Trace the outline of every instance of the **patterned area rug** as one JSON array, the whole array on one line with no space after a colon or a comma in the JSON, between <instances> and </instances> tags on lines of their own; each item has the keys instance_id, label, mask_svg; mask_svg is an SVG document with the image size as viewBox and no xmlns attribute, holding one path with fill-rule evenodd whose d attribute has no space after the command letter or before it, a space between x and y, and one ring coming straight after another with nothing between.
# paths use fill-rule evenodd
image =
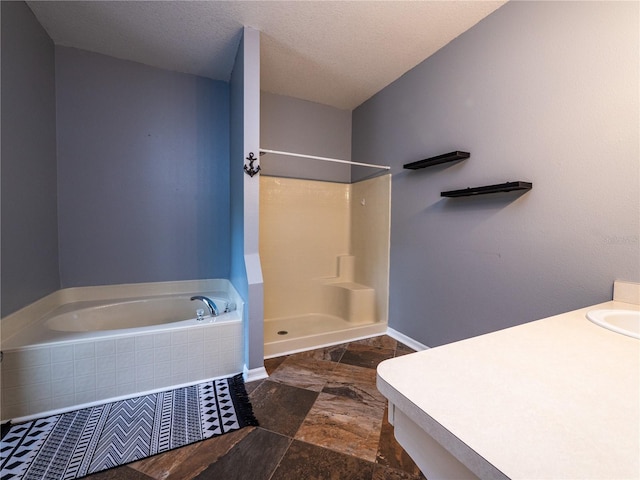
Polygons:
<instances>
[{"instance_id":1,"label":"patterned area rug","mask_svg":"<svg viewBox=\"0 0 640 480\"><path fill-rule=\"evenodd\" d=\"M2 479L73 479L121 465L205 439L233 431L248 425L257 425L245 388L241 374L233 377L207 382L196 385L115 402L9 426L4 429L0 449L0 470Z\"/></svg>"}]
</instances>

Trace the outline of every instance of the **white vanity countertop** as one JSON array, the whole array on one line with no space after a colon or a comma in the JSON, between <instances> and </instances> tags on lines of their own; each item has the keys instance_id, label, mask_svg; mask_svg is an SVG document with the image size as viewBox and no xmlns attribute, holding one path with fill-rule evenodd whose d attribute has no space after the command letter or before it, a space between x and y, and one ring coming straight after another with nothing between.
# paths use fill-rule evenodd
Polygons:
<instances>
[{"instance_id":1,"label":"white vanity countertop","mask_svg":"<svg viewBox=\"0 0 640 480\"><path fill-rule=\"evenodd\" d=\"M637 305L611 301L597 305L386 361L378 365L378 388L389 400L481 477L505 477L513 479L601 479L606 480L640 478L640 340L612 332L587 320L584 313L595 308L639 309Z\"/></svg>"}]
</instances>

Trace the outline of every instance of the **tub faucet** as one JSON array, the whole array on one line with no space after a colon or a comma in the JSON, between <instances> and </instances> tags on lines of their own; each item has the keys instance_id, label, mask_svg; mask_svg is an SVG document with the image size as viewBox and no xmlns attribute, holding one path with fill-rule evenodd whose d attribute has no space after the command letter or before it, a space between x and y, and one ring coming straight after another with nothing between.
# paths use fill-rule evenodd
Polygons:
<instances>
[{"instance_id":1,"label":"tub faucet","mask_svg":"<svg viewBox=\"0 0 640 480\"><path fill-rule=\"evenodd\" d=\"M205 296L197 295L198 296L194 296L189 300L200 300L205 303L205 304L208 308L210 312L211 316L217 316L219 315L219 311L215 303L209 298Z\"/></svg>"}]
</instances>

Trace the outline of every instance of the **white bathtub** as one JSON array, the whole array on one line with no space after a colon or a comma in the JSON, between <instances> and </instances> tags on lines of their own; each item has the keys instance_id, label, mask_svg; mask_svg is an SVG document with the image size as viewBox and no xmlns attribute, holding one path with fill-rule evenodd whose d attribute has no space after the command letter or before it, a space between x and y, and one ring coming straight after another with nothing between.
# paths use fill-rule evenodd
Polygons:
<instances>
[{"instance_id":1,"label":"white bathtub","mask_svg":"<svg viewBox=\"0 0 640 480\"><path fill-rule=\"evenodd\" d=\"M242 372L244 363L242 318L243 302L228 280L200 280L192 281L77 288L61 290L2 319L1 370L2 395L0 409L2 420L31 416L75 408L111 399L129 397L152 391ZM213 299L221 313L215 317L206 316L202 321L196 320L196 309L208 310L201 300L189 301L192 295L203 295Z\"/></svg>"}]
</instances>

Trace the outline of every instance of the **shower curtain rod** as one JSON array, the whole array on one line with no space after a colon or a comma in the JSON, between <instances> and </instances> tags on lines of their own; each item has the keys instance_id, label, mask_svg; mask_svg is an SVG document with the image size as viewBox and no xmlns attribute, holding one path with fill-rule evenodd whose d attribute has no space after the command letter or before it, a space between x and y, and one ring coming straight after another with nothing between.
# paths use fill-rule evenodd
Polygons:
<instances>
[{"instance_id":1,"label":"shower curtain rod","mask_svg":"<svg viewBox=\"0 0 640 480\"><path fill-rule=\"evenodd\" d=\"M325 157L315 156L275 150L264 149L260 148L258 152L262 153L279 154L288 156L304 158L313 159L330 162L346 164L367 167L376 168L388 170L392 167L389 166L371 164L344 160Z\"/></svg>"}]
</instances>

